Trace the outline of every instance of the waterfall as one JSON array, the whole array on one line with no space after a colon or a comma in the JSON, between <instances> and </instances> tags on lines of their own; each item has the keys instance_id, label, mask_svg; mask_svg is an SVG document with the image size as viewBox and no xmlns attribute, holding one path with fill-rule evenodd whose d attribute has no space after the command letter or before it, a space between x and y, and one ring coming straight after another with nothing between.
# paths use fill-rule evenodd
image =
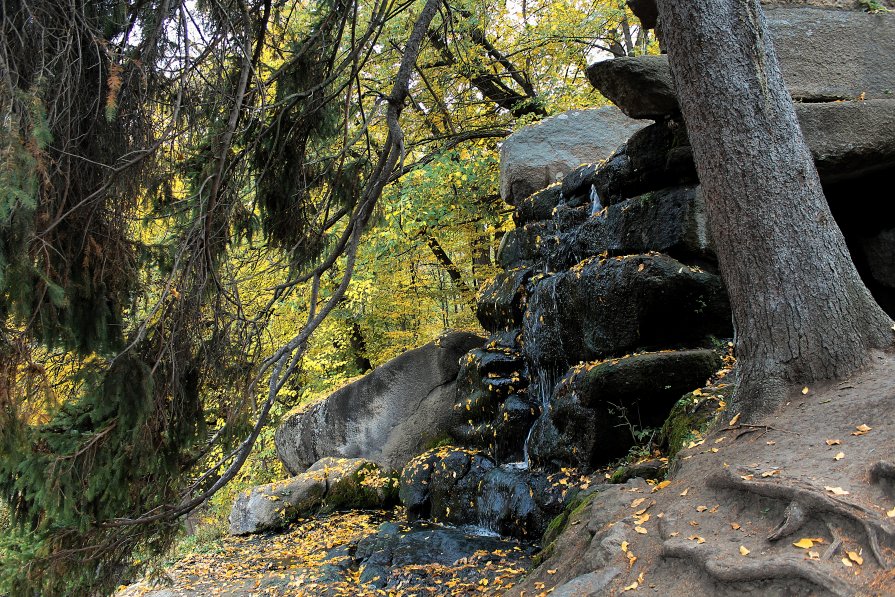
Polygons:
<instances>
[{"instance_id":1,"label":"waterfall","mask_svg":"<svg viewBox=\"0 0 895 597\"><path fill-rule=\"evenodd\" d=\"M603 208L599 194L595 186L591 185L590 197L591 203L591 210L590 215L593 216L600 212Z\"/></svg>"}]
</instances>

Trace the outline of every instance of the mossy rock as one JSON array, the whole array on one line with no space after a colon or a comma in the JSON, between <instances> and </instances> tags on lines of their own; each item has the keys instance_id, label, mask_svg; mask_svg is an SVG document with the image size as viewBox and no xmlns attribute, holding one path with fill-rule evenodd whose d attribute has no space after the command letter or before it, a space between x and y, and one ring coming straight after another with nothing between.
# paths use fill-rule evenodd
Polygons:
<instances>
[{"instance_id":1,"label":"mossy rock","mask_svg":"<svg viewBox=\"0 0 895 597\"><path fill-rule=\"evenodd\" d=\"M708 429L729 400L733 393L734 385L722 383L705 387L686 394L675 404L660 431L659 440L660 444L667 452L669 460L673 459L681 449Z\"/></svg>"},{"instance_id":2,"label":"mossy rock","mask_svg":"<svg viewBox=\"0 0 895 597\"><path fill-rule=\"evenodd\" d=\"M633 478L638 477L648 480L658 480L662 479L667 475L668 469L667 459L653 459L630 463L619 467L614 471L608 480L609 484L622 484Z\"/></svg>"},{"instance_id":3,"label":"mossy rock","mask_svg":"<svg viewBox=\"0 0 895 597\"><path fill-rule=\"evenodd\" d=\"M393 506L398 503L398 480L396 475L384 472L377 464L361 459L324 459L321 466L316 470L325 470L328 486L328 491L320 509L321 514L335 511L381 509Z\"/></svg>"},{"instance_id":4,"label":"mossy rock","mask_svg":"<svg viewBox=\"0 0 895 597\"><path fill-rule=\"evenodd\" d=\"M571 519L583 512L585 508L589 505L597 494L598 488L578 492L569 502L562 512L551 521L543 535L542 540L543 550L533 558L533 566L536 567L549 558L555 550L555 542L568 525Z\"/></svg>"}]
</instances>

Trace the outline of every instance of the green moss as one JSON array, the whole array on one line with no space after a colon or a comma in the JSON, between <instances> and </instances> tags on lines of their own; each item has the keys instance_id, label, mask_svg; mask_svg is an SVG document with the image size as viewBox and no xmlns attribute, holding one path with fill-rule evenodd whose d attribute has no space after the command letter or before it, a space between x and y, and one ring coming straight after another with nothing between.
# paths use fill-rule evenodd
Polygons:
<instances>
[{"instance_id":1,"label":"green moss","mask_svg":"<svg viewBox=\"0 0 895 597\"><path fill-rule=\"evenodd\" d=\"M448 435L443 435L434 437L424 444L422 451L427 452L430 450L442 447L451 445L454 440Z\"/></svg>"},{"instance_id":2,"label":"green moss","mask_svg":"<svg viewBox=\"0 0 895 597\"><path fill-rule=\"evenodd\" d=\"M398 481L396 476L384 474L374 463L368 463L349 475L331 484L323 504L320 509L320 513L358 509L376 509L389 507L398 503Z\"/></svg>"},{"instance_id":3,"label":"green moss","mask_svg":"<svg viewBox=\"0 0 895 597\"><path fill-rule=\"evenodd\" d=\"M570 519L582 513L586 507L590 505L597 493L595 490L580 492L572 498L563 511L550 522L542 538L542 543L545 547L533 559L533 564L535 568L551 556L555 552L556 541L568 525Z\"/></svg>"},{"instance_id":4,"label":"green moss","mask_svg":"<svg viewBox=\"0 0 895 597\"><path fill-rule=\"evenodd\" d=\"M716 418L721 402L729 400L735 386L729 385L721 387L709 387L686 394L675 404L661 429L659 438L662 445L666 447L669 460L673 459L679 451L699 434L703 433L709 428Z\"/></svg>"}]
</instances>

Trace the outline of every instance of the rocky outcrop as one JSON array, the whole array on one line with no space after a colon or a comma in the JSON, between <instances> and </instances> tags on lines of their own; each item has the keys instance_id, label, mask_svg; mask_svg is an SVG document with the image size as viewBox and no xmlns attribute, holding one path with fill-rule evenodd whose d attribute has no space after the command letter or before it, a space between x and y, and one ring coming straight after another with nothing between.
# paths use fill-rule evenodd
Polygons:
<instances>
[{"instance_id":1,"label":"rocky outcrop","mask_svg":"<svg viewBox=\"0 0 895 597\"><path fill-rule=\"evenodd\" d=\"M660 254L640 254L611 258L589 257L566 272L544 277L533 283L524 320L524 354L534 367L544 369L572 366L580 362L621 355L636 349L656 349L683 346L701 346L709 336L726 337L732 332L726 293L718 276Z\"/></svg>"},{"instance_id":2,"label":"rocky outcrop","mask_svg":"<svg viewBox=\"0 0 895 597\"><path fill-rule=\"evenodd\" d=\"M229 518L231 535L240 535L282 529L291 521L304 514L353 509L375 509L389 507L397 502L397 479L383 473L376 464L362 459L325 458L316 463L305 472L285 480L252 488L241 493L233 505Z\"/></svg>"},{"instance_id":3,"label":"rocky outcrop","mask_svg":"<svg viewBox=\"0 0 895 597\"><path fill-rule=\"evenodd\" d=\"M275 440L278 455L290 472L299 473L322 457L365 458L387 469L400 470L404 464L428 445L446 437L455 424L456 379L459 368L459 359L469 350L483 344L483 339L473 334L453 331L419 348L408 351L376 369L360 379L338 390L325 399L285 418L276 431Z\"/></svg>"},{"instance_id":4,"label":"rocky outcrop","mask_svg":"<svg viewBox=\"0 0 895 597\"><path fill-rule=\"evenodd\" d=\"M766 12L775 47L787 87L794 100L809 103L862 99L891 99L895 89L895 15L831 10L780 7ZM594 86L631 118L648 118L658 120L667 115L679 112L666 56L623 57L595 63L588 68L588 77Z\"/></svg>"},{"instance_id":5,"label":"rocky outcrop","mask_svg":"<svg viewBox=\"0 0 895 597\"><path fill-rule=\"evenodd\" d=\"M534 425L529 443L530 459L535 466L556 468L569 467L585 470L596 468L624 455L638 442L637 430L658 429L682 394L703 384L722 365L719 356L712 350L689 350L641 354L603 362L582 364L572 368L556 385L549 407Z\"/></svg>"},{"instance_id":6,"label":"rocky outcrop","mask_svg":"<svg viewBox=\"0 0 895 597\"><path fill-rule=\"evenodd\" d=\"M500 192L503 199L511 204L557 181L580 164L600 161L609 155L635 131L646 124L629 119L615 107L605 107L600 109L567 112L521 129L505 141L501 149L500 172Z\"/></svg>"}]
</instances>

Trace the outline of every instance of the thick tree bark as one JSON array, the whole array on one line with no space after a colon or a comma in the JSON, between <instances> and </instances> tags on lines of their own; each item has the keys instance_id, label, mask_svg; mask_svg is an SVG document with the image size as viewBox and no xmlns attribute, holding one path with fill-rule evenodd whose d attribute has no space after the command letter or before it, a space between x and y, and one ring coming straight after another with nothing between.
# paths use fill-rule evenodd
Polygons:
<instances>
[{"instance_id":1,"label":"thick tree bark","mask_svg":"<svg viewBox=\"0 0 895 597\"><path fill-rule=\"evenodd\" d=\"M660 22L707 206L707 213L723 277L729 293L735 326L739 384L732 407L748 417L771 412L793 386L846 376L868 363L870 350L892 346L892 321L877 305L858 276L841 233L831 215L783 80L759 0L658 0Z\"/></svg>"}]
</instances>

